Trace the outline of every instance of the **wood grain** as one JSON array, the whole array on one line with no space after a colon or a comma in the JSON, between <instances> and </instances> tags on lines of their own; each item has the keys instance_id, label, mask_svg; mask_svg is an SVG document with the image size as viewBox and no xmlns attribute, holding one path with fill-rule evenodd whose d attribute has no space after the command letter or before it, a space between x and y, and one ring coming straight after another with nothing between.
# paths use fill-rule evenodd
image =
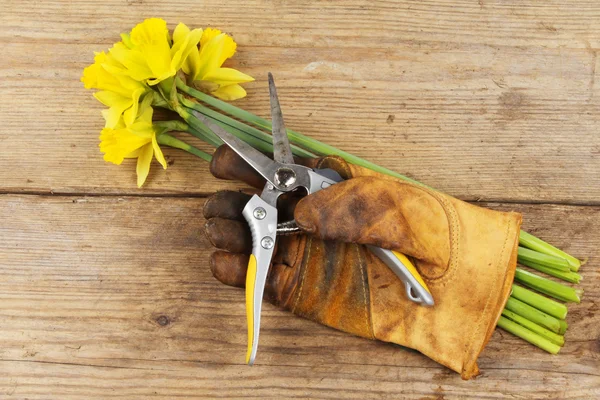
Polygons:
<instances>
[{"instance_id":1,"label":"wood grain","mask_svg":"<svg viewBox=\"0 0 600 400\"><path fill-rule=\"evenodd\" d=\"M210 249L201 232L204 222L201 216L202 198L41 196L0 195L0 337L0 397L9 399L140 398L229 398L249 396L264 398L411 398L444 399L463 398L488 399L521 397L578 399L600 397L600 329L598 271L600 234L590 227L600 224L600 207L488 204L491 208L522 211L526 216L526 228L581 257L591 256L583 270L584 303L569 306L567 344L558 356L551 356L502 331L497 331L479 360L483 375L474 381L461 381L458 375L415 352L395 346L353 337L299 318L265 304L260 353L255 367L243 365L245 346L245 312L243 291L220 284L211 275L206 262Z\"/></svg>"},{"instance_id":2,"label":"wood grain","mask_svg":"<svg viewBox=\"0 0 600 400\"><path fill-rule=\"evenodd\" d=\"M233 34L240 48L231 64L258 78L248 86L248 97L238 105L260 115L268 116L266 71L275 73L288 126L464 199L475 200L597 204L600 196L600 135L597 130L600 106L596 76L600 5L596 1L544 2L464 1L388 2L379 1L291 2L256 0L240 2L211 1L167 3L159 1L50 1L40 2L7 0L0 16L0 42L4 46L0 66L0 131L0 191L7 193L190 194L201 196L223 187L240 187L213 180L203 162L175 151L167 151L172 165L164 172L156 163L144 191L136 190L133 163L116 166L102 162L97 146L102 123L99 105L78 81L83 68L92 61L93 51L105 50L122 33L147 16L161 16L173 26L180 20L194 26L216 26Z\"/></svg>"}]
</instances>

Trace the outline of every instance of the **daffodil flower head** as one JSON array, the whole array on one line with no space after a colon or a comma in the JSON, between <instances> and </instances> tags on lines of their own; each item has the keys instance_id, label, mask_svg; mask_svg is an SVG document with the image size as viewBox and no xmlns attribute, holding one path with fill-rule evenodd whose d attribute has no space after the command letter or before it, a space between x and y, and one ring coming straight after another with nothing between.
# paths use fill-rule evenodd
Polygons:
<instances>
[{"instance_id":1,"label":"daffodil flower head","mask_svg":"<svg viewBox=\"0 0 600 400\"><path fill-rule=\"evenodd\" d=\"M244 97L247 93L239 84L254 81L252 77L234 69L222 67L223 63L234 55L237 46L234 40L228 35L216 29L206 27L201 37L199 50L190 52L182 67L192 85L199 90L209 93L223 100L230 101ZM173 35L174 47L188 35L190 30L185 24L181 23L176 27Z\"/></svg>"},{"instance_id":2,"label":"daffodil flower head","mask_svg":"<svg viewBox=\"0 0 600 400\"><path fill-rule=\"evenodd\" d=\"M137 165L136 169L137 177L137 184L140 188L145 182L149 172L151 162L154 156L166 170L167 164L161 149L158 144L156 137L156 133L153 128L152 121L153 110L148 101L144 101L140 106L140 113L132 124L128 124L121 118L118 124L113 128L104 128L101 133L99 146L102 153L104 153L104 160L119 165L122 163L125 158L137 158Z\"/></svg>"},{"instance_id":3,"label":"daffodil flower head","mask_svg":"<svg viewBox=\"0 0 600 400\"><path fill-rule=\"evenodd\" d=\"M103 111L106 122L106 127L114 129L122 115L126 122L131 124L138 113L138 106L141 97L150 90L148 86L127 76L124 66L111 56L109 50L109 55L104 52L96 53L94 63L84 69L81 79L86 89L99 89L99 92L94 93L94 97L110 109Z\"/></svg>"},{"instance_id":4,"label":"daffodil flower head","mask_svg":"<svg viewBox=\"0 0 600 400\"><path fill-rule=\"evenodd\" d=\"M171 45L170 35L165 20L157 18L150 18L135 26L129 35L122 35L123 41L120 46L116 46L111 53L126 69L129 76L137 81L154 85L175 75L191 52L196 49L202 35L202 29L195 29L189 32L176 44Z\"/></svg>"}]
</instances>

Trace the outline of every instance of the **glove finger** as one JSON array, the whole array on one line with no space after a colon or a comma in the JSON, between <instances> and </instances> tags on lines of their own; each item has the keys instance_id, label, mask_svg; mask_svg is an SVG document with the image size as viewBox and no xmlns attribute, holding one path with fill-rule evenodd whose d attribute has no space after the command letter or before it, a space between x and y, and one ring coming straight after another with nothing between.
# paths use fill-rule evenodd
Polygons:
<instances>
[{"instance_id":1,"label":"glove finger","mask_svg":"<svg viewBox=\"0 0 600 400\"><path fill-rule=\"evenodd\" d=\"M219 250L212 253L210 259L210 268L214 277L221 282L227 285L241 288L245 288L245 284L249 255L232 253Z\"/></svg>"},{"instance_id":2,"label":"glove finger","mask_svg":"<svg viewBox=\"0 0 600 400\"><path fill-rule=\"evenodd\" d=\"M241 192L231 191L220 191L209 197L204 206L203 211L204 216L207 220L215 217L240 221L245 221L245 220L242 214L243 209L251 197L250 195Z\"/></svg>"},{"instance_id":3,"label":"glove finger","mask_svg":"<svg viewBox=\"0 0 600 400\"><path fill-rule=\"evenodd\" d=\"M210 164L210 171L217 178L229 180L238 180L256 188L262 188L266 182L264 178L244 161L240 156L227 145L222 145L213 153L213 157ZM295 157L294 159L296 164L303 165L311 168L315 167L319 159L317 158L305 158ZM272 155L268 154L267 157L272 158Z\"/></svg>"},{"instance_id":4,"label":"glove finger","mask_svg":"<svg viewBox=\"0 0 600 400\"><path fill-rule=\"evenodd\" d=\"M212 253L210 259L210 268L214 277L221 282L229 286L245 288L247 269L249 259L249 255L245 254L231 253L219 250ZM271 265L265 286L264 299L277 306L283 299L282 293L295 271L286 265L276 263Z\"/></svg>"},{"instance_id":5,"label":"glove finger","mask_svg":"<svg viewBox=\"0 0 600 400\"><path fill-rule=\"evenodd\" d=\"M266 181L258 172L252 168L236 153L227 145L221 145L213 154L210 164L210 172L217 178L229 180L238 180L256 188L262 188Z\"/></svg>"},{"instance_id":6,"label":"glove finger","mask_svg":"<svg viewBox=\"0 0 600 400\"><path fill-rule=\"evenodd\" d=\"M205 235L214 247L234 253L239 253L250 254L252 249L252 242L250 230L246 222L216 217L208 220L205 225Z\"/></svg>"}]
</instances>

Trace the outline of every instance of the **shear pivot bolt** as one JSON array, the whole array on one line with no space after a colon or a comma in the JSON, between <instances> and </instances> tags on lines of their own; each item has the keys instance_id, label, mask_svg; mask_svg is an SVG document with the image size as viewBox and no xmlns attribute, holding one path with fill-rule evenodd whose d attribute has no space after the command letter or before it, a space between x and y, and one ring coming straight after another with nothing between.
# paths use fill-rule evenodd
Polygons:
<instances>
[{"instance_id":1,"label":"shear pivot bolt","mask_svg":"<svg viewBox=\"0 0 600 400\"><path fill-rule=\"evenodd\" d=\"M265 218L266 217L266 213L265 209L261 207L258 207L253 210L253 215L255 219L261 220Z\"/></svg>"},{"instance_id":2,"label":"shear pivot bolt","mask_svg":"<svg viewBox=\"0 0 600 400\"><path fill-rule=\"evenodd\" d=\"M293 185L296 181L296 173L292 169L283 167L277 170L275 174L275 182L278 186L283 188L287 188Z\"/></svg>"},{"instance_id":3,"label":"shear pivot bolt","mask_svg":"<svg viewBox=\"0 0 600 400\"><path fill-rule=\"evenodd\" d=\"M268 236L265 236L261 241L261 246L266 249L270 249L274 246L274 242L272 238Z\"/></svg>"}]
</instances>

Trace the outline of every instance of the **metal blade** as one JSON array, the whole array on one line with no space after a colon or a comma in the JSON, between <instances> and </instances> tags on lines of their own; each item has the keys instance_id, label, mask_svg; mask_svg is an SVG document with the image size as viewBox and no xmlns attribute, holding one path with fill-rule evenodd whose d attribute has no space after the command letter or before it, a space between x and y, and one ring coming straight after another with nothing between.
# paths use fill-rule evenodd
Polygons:
<instances>
[{"instance_id":1,"label":"metal blade","mask_svg":"<svg viewBox=\"0 0 600 400\"><path fill-rule=\"evenodd\" d=\"M280 163L290 164L294 164L294 161L284 122L272 74L268 73L270 100L272 124L272 131L274 151L274 160Z\"/></svg>"},{"instance_id":2,"label":"metal blade","mask_svg":"<svg viewBox=\"0 0 600 400\"><path fill-rule=\"evenodd\" d=\"M194 111L193 114L228 145L232 149L253 168L269 182L274 185L273 179L278 166L275 162L251 146L223 129L201 113Z\"/></svg>"}]
</instances>

